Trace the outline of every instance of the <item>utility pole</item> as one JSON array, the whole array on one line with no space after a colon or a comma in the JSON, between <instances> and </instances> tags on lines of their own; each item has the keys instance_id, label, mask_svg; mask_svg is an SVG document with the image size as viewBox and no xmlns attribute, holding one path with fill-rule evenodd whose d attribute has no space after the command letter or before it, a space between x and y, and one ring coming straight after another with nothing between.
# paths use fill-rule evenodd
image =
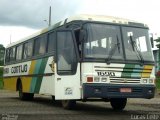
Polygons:
<instances>
[{"instance_id":1,"label":"utility pole","mask_svg":"<svg viewBox=\"0 0 160 120\"><path fill-rule=\"evenodd\" d=\"M51 4L49 7L49 13L48 20L46 19L43 21L47 23L48 27L52 26L51 25L51 11L52 13L51 8Z\"/></svg>"},{"instance_id":2,"label":"utility pole","mask_svg":"<svg viewBox=\"0 0 160 120\"><path fill-rule=\"evenodd\" d=\"M49 26L51 26L51 5L49 8Z\"/></svg>"},{"instance_id":3,"label":"utility pole","mask_svg":"<svg viewBox=\"0 0 160 120\"><path fill-rule=\"evenodd\" d=\"M12 42L12 34L10 34L10 45Z\"/></svg>"}]
</instances>

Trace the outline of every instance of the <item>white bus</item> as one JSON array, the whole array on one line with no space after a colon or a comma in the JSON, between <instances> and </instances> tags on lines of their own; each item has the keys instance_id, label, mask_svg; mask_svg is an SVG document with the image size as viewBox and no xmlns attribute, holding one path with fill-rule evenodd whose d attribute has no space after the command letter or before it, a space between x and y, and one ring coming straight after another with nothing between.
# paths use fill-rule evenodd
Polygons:
<instances>
[{"instance_id":1,"label":"white bus","mask_svg":"<svg viewBox=\"0 0 160 120\"><path fill-rule=\"evenodd\" d=\"M10 45L6 49L5 55L4 78L4 89L19 91L19 98L23 100L29 100L33 99L34 94L41 94L50 95L57 100L61 100L63 108L69 109L73 108L77 101L97 101L97 100L110 102L113 109L118 110L123 110L127 102L127 98L145 98L149 99L154 97L155 87L154 61L148 31L149 30L146 24L141 23L125 19L107 16L85 15L78 15L66 19L29 37Z\"/></svg>"}]
</instances>

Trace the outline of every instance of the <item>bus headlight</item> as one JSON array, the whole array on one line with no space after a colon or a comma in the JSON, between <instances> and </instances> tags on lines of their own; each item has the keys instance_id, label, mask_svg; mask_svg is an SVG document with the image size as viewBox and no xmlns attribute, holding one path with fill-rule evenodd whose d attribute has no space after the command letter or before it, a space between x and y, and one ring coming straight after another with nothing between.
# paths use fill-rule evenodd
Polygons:
<instances>
[{"instance_id":1,"label":"bus headlight","mask_svg":"<svg viewBox=\"0 0 160 120\"><path fill-rule=\"evenodd\" d=\"M155 80L154 82L154 79L142 79L141 82L143 84L154 84Z\"/></svg>"},{"instance_id":2,"label":"bus headlight","mask_svg":"<svg viewBox=\"0 0 160 120\"><path fill-rule=\"evenodd\" d=\"M152 84L154 83L154 80L153 79L149 79L149 83Z\"/></svg>"},{"instance_id":3,"label":"bus headlight","mask_svg":"<svg viewBox=\"0 0 160 120\"><path fill-rule=\"evenodd\" d=\"M107 78L106 77L102 77L101 80L101 82L107 82Z\"/></svg>"},{"instance_id":4,"label":"bus headlight","mask_svg":"<svg viewBox=\"0 0 160 120\"><path fill-rule=\"evenodd\" d=\"M148 80L147 79L143 79L142 81L143 83L147 83Z\"/></svg>"},{"instance_id":5,"label":"bus headlight","mask_svg":"<svg viewBox=\"0 0 160 120\"><path fill-rule=\"evenodd\" d=\"M100 82L100 77L94 77L94 82Z\"/></svg>"}]
</instances>

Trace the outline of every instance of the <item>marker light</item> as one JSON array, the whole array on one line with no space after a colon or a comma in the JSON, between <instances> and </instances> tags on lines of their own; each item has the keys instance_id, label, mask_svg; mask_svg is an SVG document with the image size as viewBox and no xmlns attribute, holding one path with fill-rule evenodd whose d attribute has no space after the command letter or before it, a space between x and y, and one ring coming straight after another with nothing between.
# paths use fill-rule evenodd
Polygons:
<instances>
[{"instance_id":1,"label":"marker light","mask_svg":"<svg viewBox=\"0 0 160 120\"><path fill-rule=\"evenodd\" d=\"M93 77L87 77L87 82L93 82Z\"/></svg>"},{"instance_id":2,"label":"marker light","mask_svg":"<svg viewBox=\"0 0 160 120\"><path fill-rule=\"evenodd\" d=\"M107 78L103 77L102 77L101 81L103 82L107 82Z\"/></svg>"}]
</instances>

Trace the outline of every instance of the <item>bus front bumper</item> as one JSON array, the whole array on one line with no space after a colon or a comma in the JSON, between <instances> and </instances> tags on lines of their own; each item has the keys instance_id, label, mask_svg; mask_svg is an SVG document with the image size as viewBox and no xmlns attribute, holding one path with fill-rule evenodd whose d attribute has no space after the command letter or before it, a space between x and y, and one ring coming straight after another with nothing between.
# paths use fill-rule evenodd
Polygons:
<instances>
[{"instance_id":1,"label":"bus front bumper","mask_svg":"<svg viewBox=\"0 0 160 120\"><path fill-rule=\"evenodd\" d=\"M92 98L145 98L149 99L154 97L155 91L155 85L132 85L126 84L128 85L124 84L103 84L91 83L93 84L89 83L85 83L84 85L83 83L83 99ZM125 89L128 90L130 91L125 91Z\"/></svg>"}]
</instances>

